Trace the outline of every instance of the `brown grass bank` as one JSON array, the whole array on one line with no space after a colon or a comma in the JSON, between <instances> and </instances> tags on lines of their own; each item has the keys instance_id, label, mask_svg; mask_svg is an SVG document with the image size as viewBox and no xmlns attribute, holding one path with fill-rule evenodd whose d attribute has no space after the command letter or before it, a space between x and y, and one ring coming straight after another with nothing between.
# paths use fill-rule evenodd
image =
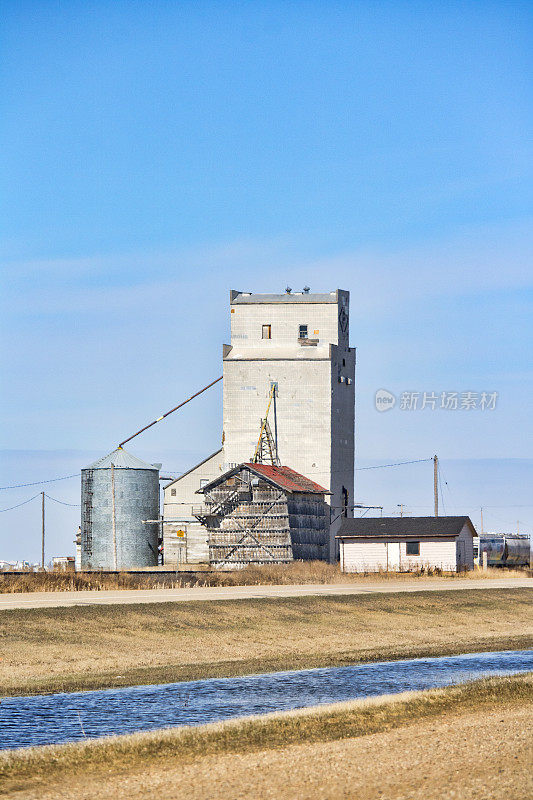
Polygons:
<instances>
[{"instance_id":1,"label":"brown grass bank","mask_svg":"<svg viewBox=\"0 0 533 800\"><path fill-rule=\"evenodd\" d=\"M404 594L310 597L226 601L169 603L39 609L4 611L0 614L0 694L27 694L167 682L321 666L335 666L357 662L489 650L530 648L533 644L532 589L481 589Z\"/></svg>"},{"instance_id":2,"label":"brown grass bank","mask_svg":"<svg viewBox=\"0 0 533 800\"><path fill-rule=\"evenodd\" d=\"M339 566L319 561L309 562L300 561L289 564L261 565L251 565L243 569L231 571L202 571L181 573L81 572L76 573L62 572L42 572L0 573L0 593L20 593L24 592L102 590L173 588L200 586L239 586L307 584L352 584L364 580L382 581L403 579L440 577L444 575L459 580L473 577L483 580L505 576L523 576L525 572L491 569L484 572L479 570L466 573L443 573L440 569L398 573L391 572L350 574L341 573Z\"/></svg>"},{"instance_id":3,"label":"brown grass bank","mask_svg":"<svg viewBox=\"0 0 533 800\"><path fill-rule=\"evenodd\" d=\"M0 795L24 798L98 798L127 797L136 800L181 798L282 797L292 798L441 797L528 797L531 786L529 725L533 718L533 675L493 678L454 687L344 703L190 728L170 729L73 744L0 753Z\"/></svg>"}]
</instances>

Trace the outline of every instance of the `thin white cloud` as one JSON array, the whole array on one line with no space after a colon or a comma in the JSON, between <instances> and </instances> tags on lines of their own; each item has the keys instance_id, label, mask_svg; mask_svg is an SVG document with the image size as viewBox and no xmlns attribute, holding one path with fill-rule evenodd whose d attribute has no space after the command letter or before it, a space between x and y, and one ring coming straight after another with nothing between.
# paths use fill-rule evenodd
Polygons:
<instances>
[{"instance_id":1,"label":"thin white cloud","mask_svg":"<svg viewBox=\"0 0 533 800\"><path fill-rule=\"evenodd\" d=\"M532 283L532 224L528 222L466 229L450 237L403 247L368 246L312 259L302 254L310 245L299 247L293 242L244 240L171 252L138 253L38 261L8 266L4 295L7 311L17 307L33 314L59 314L71 311L81 314L131 313L157 304L162 313L190 304L186 296L220 297L220 309L226 305L228 288L258 291L282 291L288 282L296 288L307 283L317 292L339 287L351 289L353 309L359 317L389 310L423 297L444 299L448 297L527 287ZM108 275L108 284L95 286L84 279Z\"/></svg>"}]
</instances>

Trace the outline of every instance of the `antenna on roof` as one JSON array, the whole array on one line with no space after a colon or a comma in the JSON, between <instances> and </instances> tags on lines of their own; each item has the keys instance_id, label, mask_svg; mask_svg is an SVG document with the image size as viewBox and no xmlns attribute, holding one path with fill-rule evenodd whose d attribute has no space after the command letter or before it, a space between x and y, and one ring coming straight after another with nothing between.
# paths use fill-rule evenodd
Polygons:
<instances>
[{"instance_id":1,"label":"antenna on roof","mask_svg":"<svg viewBox=\"0 0 533 800\"><path fill-rule=\"evenodd\" d=\"M303 291L306 295L307 294L310 292L310 287L306 285L307 286L304 286Z\"/></svg>"}]
</instances>

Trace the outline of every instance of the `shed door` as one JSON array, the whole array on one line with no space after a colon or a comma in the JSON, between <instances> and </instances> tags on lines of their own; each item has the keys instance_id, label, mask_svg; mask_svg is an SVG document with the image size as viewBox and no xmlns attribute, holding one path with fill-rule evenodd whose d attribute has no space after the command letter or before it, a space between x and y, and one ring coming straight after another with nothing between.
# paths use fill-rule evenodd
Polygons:
<instances>
[{"instance_id":1,"label":"shed door","mask_svg":"<svg viewBox=\"0 0 533 800\"><path fill-rule=\"evenodd\" d=\"M464 541L457 540L456 545L456 566L461 567L465 565L465 545Z\"/></svg>"},{"instance_id":2,"label":"shed door","mask_svg":"<svg viewBox=\"0 0 533 800\"><path fill-rule=\"evenodd\" d=\"M390 542L385 545L388 549L388 569L391 571L399 571L400 567L400 542Z\"/></svg>"}]
</instances>

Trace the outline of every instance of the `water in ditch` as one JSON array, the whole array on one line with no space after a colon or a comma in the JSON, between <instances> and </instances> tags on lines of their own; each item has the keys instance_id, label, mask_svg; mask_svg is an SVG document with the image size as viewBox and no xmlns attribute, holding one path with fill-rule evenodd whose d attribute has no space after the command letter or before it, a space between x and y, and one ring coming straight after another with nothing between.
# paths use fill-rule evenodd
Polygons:
<instances>
[{"instance_id":1,"label":"water in ditch","mask_svg":"<svg viewBox=\"0 0 533 800\"><path fill-rule=\"evenodd\" d=\"M410 690L420 690L460 683L489 675L507 675L533 670L533 650L467 654L454 656L362 664L337 668L323 668L177 683L26 697L3 698L0 703L0 749L51 744L174 726L196 725L235 717L267 713Z\"/></svg>"}]
</instances>

